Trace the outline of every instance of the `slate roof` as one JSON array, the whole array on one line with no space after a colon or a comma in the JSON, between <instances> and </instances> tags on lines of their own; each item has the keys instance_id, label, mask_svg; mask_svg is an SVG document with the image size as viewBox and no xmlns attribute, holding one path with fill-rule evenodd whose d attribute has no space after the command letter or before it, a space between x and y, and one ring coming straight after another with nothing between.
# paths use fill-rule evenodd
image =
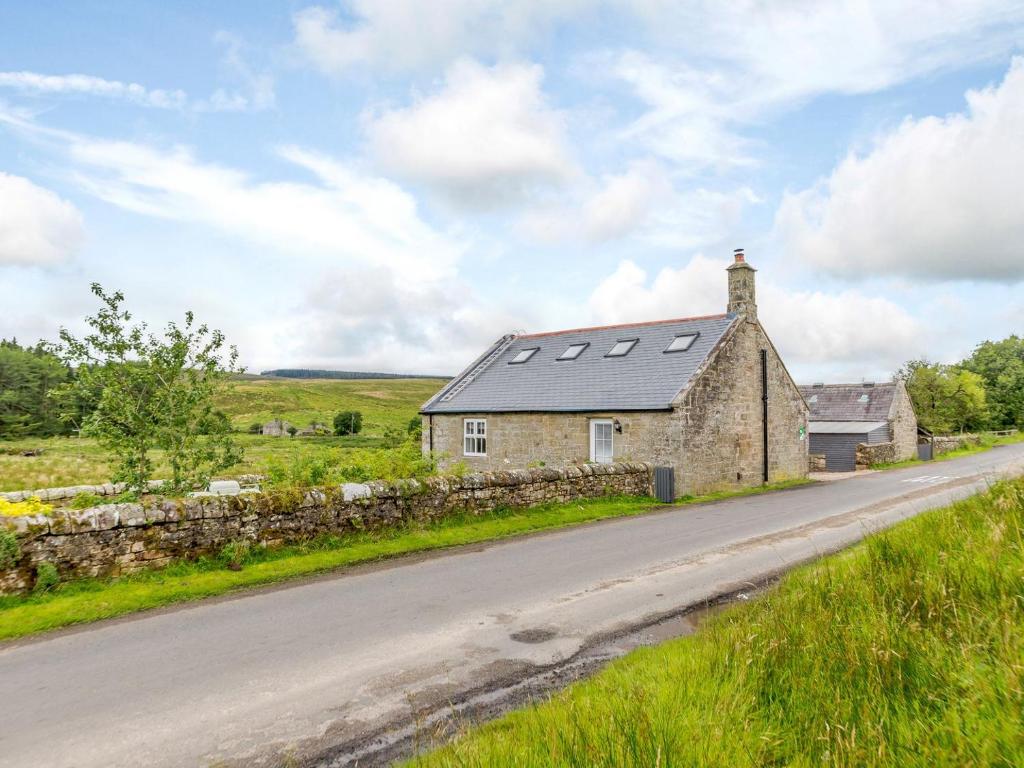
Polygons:
<instances>
[{"instance_id":1,"label":"slate roof","mask_svg":"<svg viewBox=\"0 0 1024 768\"><path fill-rule=\"evenodd\" d=\"M892 382L869 385L856 384L802 385L799 388L810 409L810 421L887 421L892 403L896 393L896 384ZM867 401L861 400L866 396Z\"/></svg>"},{"instance_id":2,"label":"slate roof","mask_svg":"<svg viewBox=\"0 0 1024 768\"><path fill-rule=\"evenodd\" d=\"M810 421L808 425L808 431L813 434L863 434L888 425L888 421Z\"/></svg>"},{"instance_id":3,"label":"slate roof","mask_svg":"<svg viewBox=\"0 0 1024 768\"><path fill-rule=\"evenodd\" d=\"M501 339L428 402L421 413L578 412L644 410L667 410L738 317L734 314L699 317L515 336L504 350L460 390L460 382L482 361L501 347ZM677 335L699 334L688 350L668 353L664 351ZM636 344L624 358L604 356L619 340L638 339ZM571 344L586 343L590 344L576 360L556 360ZM520 351L537 347L536 353L524 364L509 364ZM457 391L450 399L444 400L447 393Z\"/></svg>"}]
</instances>

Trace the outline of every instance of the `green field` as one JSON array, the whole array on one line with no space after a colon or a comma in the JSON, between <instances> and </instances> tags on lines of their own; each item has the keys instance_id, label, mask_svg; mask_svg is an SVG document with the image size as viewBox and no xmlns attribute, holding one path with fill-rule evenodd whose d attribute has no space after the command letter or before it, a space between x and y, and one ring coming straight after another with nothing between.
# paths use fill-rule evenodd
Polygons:
<instances>
[{"instance_id":1,"label":"green field","mask_svg":"<svg viewBox=\"0 0 1024 768\"><path fill-rule=\"evenodd\" d=\"M921 515L840 554L795 571L764 596L711 618L694 636L634 652L587 681L575 685L546 701L465 733L448 746L411 762L422 768L441 766L617 766L644 768L659 766L1024 766L1024 478L960 503Z\"/></svg>"},{"instance_id":2,"label":"green field","mask_svg":"<svg viewBox=\"0 0 1024 768\"><path fill-rule=\"evenodd\" d=\"M445 382L431 379L329 380L295 380L266 378L233 381L230 392L216 404L227 414L236 429L245 430L252 423L282 418L302 428L313 421L331 423L336 412L343 410L359 410L364 416L362 433L352 437L305 438L271 437L243 434L236 436L246 452L243 462L222 473L228 475L260 471L271 457L287 461L299 455L314 455L330 449L378 446L386 428L405 429L418 410ZM101 483L110 480L110 466L102 449L92 439L63 438L27 438L14 441L0 441L0 491ZM154 454L157 466L156 477L165 477L168 469L163 465L161 451ZM42 455L25 457L19 453L32 449L42 449Z\"/></svg>"},{"instance_id":3,"label":"green field","mask_svg":"<svg viewBox=\"0 0 1024 768\"><path fill-rule=\"evenodd\" d=\"M244 430L254 422L264 423L279 417L301 428L316 420L330 425L335 414L341 410L357 410L363 414L363 434L380 437L386 427L404 428L422 405L447 382L440 379L365 379L353 380L249 378L234 381L228 394L218 400L216 405L227 414L236 429Z\"/></svg>"}]
</instances>

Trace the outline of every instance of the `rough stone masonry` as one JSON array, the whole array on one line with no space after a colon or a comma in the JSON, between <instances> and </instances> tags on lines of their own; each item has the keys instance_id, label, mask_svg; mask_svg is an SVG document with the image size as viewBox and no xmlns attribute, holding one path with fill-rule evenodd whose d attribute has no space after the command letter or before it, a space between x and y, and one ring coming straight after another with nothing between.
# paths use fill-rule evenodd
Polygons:
<instances>
[{"instance_id":1,"label":"rough stone masonry","mask_svg":"<svg viewBox=\"0 0 1024 768\"><path fill-rule=\"evenodd\" d=\"M20 553L14 566L0 570L0 594L28 591L33 586L38 565L51 562L64 579L123 574L220 551L229 542L241 540L269 546L302 542L324 535L379 529L411 522L424 522L459 513L480 513L500 507L528 507L550 502L564 502L613 495L650 496L653 471L647 463L619 463L607 465L585 465L556 469L534 469L386 482L375 482L312 490L182 499L155 498L145 503L107 504L83 510L58 510L49 515L0 519L0 525L15 533Z\"/></svg>"}]
</instances>

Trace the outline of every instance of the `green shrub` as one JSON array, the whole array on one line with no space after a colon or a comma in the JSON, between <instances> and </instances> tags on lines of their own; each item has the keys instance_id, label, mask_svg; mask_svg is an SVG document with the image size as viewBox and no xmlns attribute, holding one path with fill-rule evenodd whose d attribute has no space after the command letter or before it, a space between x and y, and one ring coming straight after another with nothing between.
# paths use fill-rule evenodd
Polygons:
<instances>
[{"instance_id":1,"label":"green shrub","mask_svg":"<svg viewBox=\"0 0 1024 768\"><path fill-rule=\"evenodd\" d=\"M264 466L265 486L275 488L304 488L340 484L346 482L365 482L373 480L391 481L409 478L416 479L428 476L436 471L434 458L423 456L418 442L407 436L405 440L390 448L367 448L344 451L325 451L314 456L302 455L285 462L273 459Z\"/></svg>"},{"instance_id":2,"label":"green shrub","mask_svg":"<svg viewBox=\"0 0 1024 768\"><path fill-rule=\"evenodd\" d=\"M333 423L335 434L340 436L357 434L361 431L363 418L361 412L357 411L341 411L334 418Z\"/></svg>"},{"instance_id":3,"label":"green shrub","mask_svg":"<svg viewBox=\"0 0 1024 768\"><path fill-rule=\"evenodd\" d=\"M21 555L20 549L15 532L7 530L0 530L0 569L10 568L16 565Z\"/></svg>"},{"instance_id":4,"label":"green shrub","mask_svg":"<svg viewBox=\"0 0 1024 768\"><path fill-rule=\"evenodd\" d=\"M254 422L249 425L248 430L249 434L261 434L262 430L262 424L258 422Z\"/></svg>"},{"instance_id":5,"label":"green shrub","mask_svg":"<svg viewBox=\"0 0 1024 768\"><path fill-rule=\"evenodd\" d=\"M230 541L222 549L220 555L222 560L224 560L228 567L234 570L239 570L250 555L251 549L251 542L243 539Z\"/></svg>"},{"instance_id":6,"label":"green shrub","mask_svg":"<svg viewBox=\"0 0 1024 768\"><path fill-rule=\"evenodd\" d=\"M38 593L45 592L51 589L59 583L60 577L56 567L52 563L46 562L40 562L36 568L36 578L33 590Z\"/></svg>"},{"instance_id":7,"label":"green shrub","mask_svg":"<svg viewBox=\"0 0 1024 768\"><path fill-rule=\"evenodd\" d=\"M103 504L105 501L103 497L97 494L90 492L80 492L72 498L68 505L70 508L78 510L85 509Z\"/></svg>"}]
</instances>

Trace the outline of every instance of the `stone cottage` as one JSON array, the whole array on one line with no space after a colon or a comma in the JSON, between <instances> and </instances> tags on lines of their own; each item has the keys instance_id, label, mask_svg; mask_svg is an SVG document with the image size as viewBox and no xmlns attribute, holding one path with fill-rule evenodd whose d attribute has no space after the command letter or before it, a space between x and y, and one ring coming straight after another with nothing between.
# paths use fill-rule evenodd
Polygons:
<instances>
[{"instance_id":1,"label":"stone cottage","mask_svg":"<svg viewBox=\"0 0 1024 768\"><path fill-rule=\"evenodd\" d=\"M810 454L825 457L825 469L829 471L853 471L856 467L857 445L879 445L891 443L893 448L886 455L886 460L899 461L917 457L918 429L916 414L905 384L901 381L881 383L866 382L858 384L822 384L802 385L800 389L810 408Z\"/></svg>"},{"instance_id":2,"label":"stone cottage","mask_svg":"<svg viewBox=\"0 0 1024 768\"><path fill-rule=\"evenodd\" d=\"M289 429L293 427L290 423L282 419L275 419L264 424L261 429L261 435L268 436L280 437L289 435Z\"/></svg>"},{"instance_id":3,"label":"stone cottage","mask_svg":"<svg viewBox=\"0 0 1024 768\"><path fill-rule=\"evenodd\" d=\"M422 450L440 455L443 466L462 461L473 469L508 469L539 465L556 466L586 462L641 461L674 468L676 494L681 495L802 477L808 473L807 406L758 319L755 298L755 272L739 250L728 270L728 305L724 314L502 337L422 407Z\"/></svg>"}]
</instances>

